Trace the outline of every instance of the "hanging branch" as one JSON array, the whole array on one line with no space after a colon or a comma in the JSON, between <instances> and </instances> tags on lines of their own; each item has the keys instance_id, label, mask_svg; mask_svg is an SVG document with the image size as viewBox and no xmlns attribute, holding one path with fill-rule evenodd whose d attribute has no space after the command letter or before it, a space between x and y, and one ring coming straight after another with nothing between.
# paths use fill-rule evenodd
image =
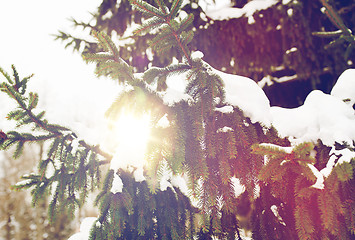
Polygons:
<instances>
[{"instance_id":1,"label":"hanging branch","mask_svg":"<svg viewBox=\"0 0 355 240\"><path fill-rule=\"evenodd\" d=\"M160 31L158 36L154 38L150 46L155 50L160 53L169 49L173 47L177 46L179 50L186 59L189 65L192 66L192 60L187 45L192 39L193 33L191 29L188 34L184 33L184 30L192 23L193 19L193 15L191 14L178 23L175 19L183 1L181 0L175 0L172 5L169 11L163 2L164 1L155 1L159 5L159 9L143 1L135 0L130 0L131 5L144 14L149 17L143 24L134 31L135 34L143 34L148 31L155 30Z\"/></svg>"},{"instance_id":2,"label":"hanging branch","mask_svg":"<svg viewBox=\"0 0 355 240\"><path fill-rule=\"evenodd\" d=\"M58 183L49 208L49 215L51 222L55 219L57 212L66 209L71 215L74 211L74 208L84 203L86 198L89 184L91 184L91 189L95 189L100 181L100 173L99 168L101 165L108 164L113 157L109 154L104 152L97 146L91 146L83 140L78 140L77 135L68 128L55 124L51 124L44 118L45 112L35 113L38 102L38 95L35 93L26 93L27 84L32 75L21 80L14 66L12 66L13 72L13 78L7 72L0 68L0 71L7 81L0 84L0 90L5 93L18 104L18 108L7 115L8 120L13 120L17 121L17 128L25 126L33 128L31 133L23 133L16 131L0 132L0 148L6 150L15 145L14 157L16 158L22 154L25 143L35 143L52 142L47 153L47 159L40 161L38 165L38 174L32 174L23 176L24 181L12 187L15 189L32 188L33 203L36 204L37 200L49 194L55 183ZM87 176L91 176L90 183ZM35 136L36 131L41 132ZM53 170L49 170L50 165Z\"/></svg>"},{"instance_id":3,"label":"hanging branch","mask_svg":"<svg viewBox=\"0 0 355 240\"><path fill-rule=\"evenodd\" d=\"M351 51L355 49L355 36L353 35L351 30L347 27L346 26L343 21L339 15L335 10L327 1L328 0L320 0L325 9L325 13L330 20L339 30L335 31L317 32L315 32L311 33L315 36L322 37L336 37L338 38L334 40L327 45L326 44L326 48L328 48L334 45L339 44L346 42L348 43L348 45L345 54L345 59L346 59L350 56Z\"/></svg>"}]
</instances>

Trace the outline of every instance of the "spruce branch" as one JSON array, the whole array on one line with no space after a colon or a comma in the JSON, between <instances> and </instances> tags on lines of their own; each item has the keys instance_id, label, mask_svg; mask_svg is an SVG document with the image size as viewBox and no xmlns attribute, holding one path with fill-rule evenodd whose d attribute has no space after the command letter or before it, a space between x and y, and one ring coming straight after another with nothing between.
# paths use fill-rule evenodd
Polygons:
<instances>
[{"instance_id":1,"label":"spruce branch","mask_svg":"<svg viewBox=\"0 0 355 240\"><path fill-rule=\"evenodd\" d=\"M168 11L166 4L165 6L164 0L155 0L156 3L159 7L164 13L167 13L167 9Z\"/></svg>"},{"instance_id":2,"label":"spruce branch","mask_svg":"<svg viewBox=\"0 0 355 240\"><path fill-rule=\"evenodd\" d=\"M180 35L188 26L190 26L193 20L193 15L191 14L184 18L180 23L175 20L177 14L181 7L183 0L174 0L171 7L170 11L165 11L165 5L163 5L163 1L156 1L159 7L159 9L143 1L134 0L130 0L131 4L138 10L142 12L147 14L150 18L145 21L135 32L137 34L141 33L144 30L157 28L161 30L158 36L153 40L151 44L152 48L159 52L162 50L167 50L176 45L183 55L187 60L190 65L192 64L190 53L186 45L190 42L188 41L184 42ZM169 42L170 38L174 38L174 42ZM159 42L159 48L156 47ZM166 25L169 27L161 27Z\"/></svg>"},{"instance_id":3,"label":"spruce branch","mask_svg":"<svg viewBox=\"0 0 355 240\"><path fill-rule=\"evenodd\" d=\"M169 17L170 19L174 19L175 18L177 14L180 9L183 2L183 0L174 0L171 8Z\"/></svg>"},{"instance_id":4,"label":"spruce branch","mask_svg":"<svg viewBox=\"0 0 355 240\"><path fill-rule=\"evenodd\" d=\"M323 32L314 32L311 34L320 37L336 37L338 38L334 40L329 43L329 44L325 46L326 49L335 45L344 43L345 41L348 45L344 55L345 59L349 59L348 58L350 54L355 48L355 37L352 33L352 32L344 23L342 19L332 6L329 4L327 0L320 0L325 9L325 13L329 19L339 30L335 31Z\"/></svg>"},{"instance_id":5,"label":"spruce branch","mask_svg":"<svg viewBox=\"0 0 355 240\"><path fill-rule=\"evenodd\" d=\"M133 34L138 35L142 35L147 33L150 31L161 28L163 25L164 27L164 19L157 17L153 17L145 21L138 27L133 31Z\"/></svg>"},{"instance_id":6,"label":"spruce branch","mask_svg":"<svg viewBox=\"0 0 355 240\"><path fill-rule=\"evenodd\" d=\"M136 80L133 74L133 68L131 67L120 57L118 49L111 39L105 33L93 31L93 34L97 40L99 44L105 52L104 53L86 54L83 55L83 59L87 62L93 62L97 63L96 74L99 76L109 76L113 79L118 79L120 83L126 83L124 82L134 83Z\"/></svg>"},{"instance_id":7,"label":"spruce branch","mask_svg":"<svg viewBox=\"0 0 355 240\"><path fill-rule=\"evenodd\" d=\"M83 38L79 38L72 35L59 30L57 34L53 34L54 40L61 40L62 42L66 42L64 48L67 48L71 46L73 47L73 51L77 51L79 52L83 42L86 46L89 46L94 43ZM92 26L88 25L87 27L89 27L93 29L96 29ZM86 28L85 26L82 27Z\"/></svg>"},{"instance_id":8,"label":"spruce branch","mask_svg":"<svg viewBox=\"0 0 355 240\"><path fill-rule=\"evenodd\" d=\"M319 37L323 37L327 38L328 37L340 37L343 32L342 30L338 30L336 31L319 32L313 32L312 35Z\"/></svg>"},{"instance_id":9,"label":"spruce branch","mask_svg":"<svg viewBox=\"0 0 355 240\"><path fill-rule=\"evenodd\" d=\"M97 40L98 40L101 47L107 52L111 53L115 59L117 61L119 58L119 52L116 46L115 45L106 33L102 32L99 32L93 31L93 34Z\"/></svg>"},{"instance_id":10,"label":"spruce branch","mask_svg":"<svg viewBox=\"0 0 355 240\"><path fill-rule=\"evenodd\" d=\"M91 146L83 140L77 140L77 135L68 128L55 124L49 123L44 117L45 112L43 111L36 113L38 102L38 95L35 93L26 93L27 84L30 77L20 79L15 67L12 68L14 73L12 78L1 68L1 72L7 81L0 84L0 89L18 104L18 108L8 113L8 120L15 120L17 123L17 127L33 125L33 132L27 133L23 133L16 131L0 132L0 140L1 148L5 150L15 145L14 158L20 156L23 150L25 143L39 143L51 141L51 145L48 150L47 155L47 159L40 161L38 165L39 175L22 176L27 181L22 184L13 186L14 189L33 188L31 192L34 204L42 197L48 194L50 188L57 182L56 192L53 197L49 209L50 219L54 220L57 213L63 209L72 213L74 208L83 204L87 195L89 183L87 173L91 176L91 182L92 190L96 186L100 180L99 175L99 168L101 165L108 164L113 157L109 154L104 152L97 146ZM49 177L47 169L51 162L55 172ZM78 145L77 149L73 149L73 141L77 141ZM35 134L36 130L40 130L40 134ZM99 156L104 158L104 160L99 160Z\"/></svg>"},{"instance_id":11,"label":"spruce branch","mask_svg":"<svg viewBox=\"0 0 355 240\"><path fill-rule=\"evenodd\" d=\"M320 0L322 4L325 8L325 12L326 14L333 24L345 34L347 35L351 35L351 30L346 27L343 21L336 11L334 9L328 2L327 0Z\"/></svg>"},{"instance_id":12,"label":"spruce branch","mask_svg":"<svg viewBox=\"0 0 355 240\"><path fill-rule=\"evenodd\" d=\"M180 24L179 33L180 33L189 27L192 23L194 18L193 14L188 14L186 17L181 20Z\"/></svg>"},{"instance_id":13,"label":"spruce branch","mask_svg":"<svg viewBox=\"0 0 355 240\"><path fill-rule=\"evenodd\" d=\"M178 74L180 74L188 71L191 70L191 66L186 64L180 63L176 64L173 64L163 68L153 67L149 68L148 70L144 72L143 79L146 82L150 84L157 79L159 82L159 78L164 77L162 76L167 77L171 75Z\"/></svg>"},{"instance_id":14,"label":"spruce branch","mask_svg":"<svg viewBox=\"0 0 355 240\"><path fill-rule=\"evenodd\" d=\"M160 18L165 17L163 10L160 11L160 10L153 6L149 4L144 1L138 0L130 0L131 5L137 9L144 13L149 17L153 17L155 16Z\"/></svg>"}]
</instances>

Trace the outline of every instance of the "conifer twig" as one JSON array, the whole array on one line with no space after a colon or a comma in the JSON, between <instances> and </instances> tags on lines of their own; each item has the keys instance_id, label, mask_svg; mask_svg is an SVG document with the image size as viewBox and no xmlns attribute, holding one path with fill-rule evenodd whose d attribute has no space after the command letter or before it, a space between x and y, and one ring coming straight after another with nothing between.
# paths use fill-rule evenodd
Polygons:
<instances>
[{"instance_id":1,"label":"conifer twig","mask_svg":"<svg viewBox=\"0 0 355 240\"><path fill-rule=\"evenodd\" d=\"M68 128L48 123L47 120L41 120L45 112L41 112L39 115L34 114L32 110L36 107L38 100L37 94L34 94L36 99L36 103L26 104L26 100L31 99L23 95L26 93L24 92L20 92L20 88L26 88L27 82L29 77L21 81L19 81L17 72L14 66L12 66L14 73L15 82L11 80L10 76L1 68L1 72L6 78L10 84L9 84L4 82L0 85L0 89L8 94L11 98L15 100L18 105L24 112L29 118L28 124L32 122L37 126L47 132L51 134L49 135L33 136L29 134L25 134L21 135L17 134L16 135L21 144L31 141L31 142L35 142L47 140L61 137L65 137L62 131L70 131L71 140L77 135ZM109 161L112 159L112 155L109 154L100 149L98 145L94 147L90 146L83 140L79 141L79 143L81 146L94 152L102 156ZM3 134L1 135L3 141L8 139L8 134L6 134L1 131ZM23 113L20 117L24 118ZM12 135L16 132L10 132ZM20 114L20 112L18 111L15 113ZM17 141L15 139L11 141Z\"/></svg>"}]
</instances>

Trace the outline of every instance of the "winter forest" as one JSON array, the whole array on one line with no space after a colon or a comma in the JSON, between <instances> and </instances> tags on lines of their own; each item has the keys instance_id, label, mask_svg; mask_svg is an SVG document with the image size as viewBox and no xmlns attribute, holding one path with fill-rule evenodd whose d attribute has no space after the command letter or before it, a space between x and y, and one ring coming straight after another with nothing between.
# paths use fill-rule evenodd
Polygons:
<instances>
[{"instance_id":1,"label":"winter forest","mask_svg":"<svg viewBox=\"0 0 355 240\"><path fill-rule=\"evenodd\" d=\"M51 239L79 240L134 239L221 239L254 240L275 239L355 239L355 54L355 4L354 0L115 0L99 0L88 21L67 15L73 29L52 29L51 39L92 68L95 82L75 74L76 68L65 69L65 61L55 66L58 72L67 72L74 77L62 82L46 79L46 83L36 83L36 72L22 72L23 66L5 59L0 71L0 240ZM7 31L0 39L0 43L12 33ZM23 45L32 36L24 33Z\"/></svg>"}]
</instances>

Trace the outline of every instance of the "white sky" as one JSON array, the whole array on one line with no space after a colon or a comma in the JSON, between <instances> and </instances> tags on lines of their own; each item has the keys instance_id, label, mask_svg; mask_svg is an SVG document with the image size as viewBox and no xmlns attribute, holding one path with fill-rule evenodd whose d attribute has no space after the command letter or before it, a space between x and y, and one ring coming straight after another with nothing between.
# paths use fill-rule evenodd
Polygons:
<instances>
[{"instance_id":1,"label":"white sky","mask_svg":"<svg viewBox=\"0 0 355 240\"><path fill-rule=\"evenodd\" d=\"M65 32L75 32L69 18L73 17L80 21L87 21L91 20L90 12L95 12L102 0L77 0L73 1L67 0L15 0L7 1L1 0L0 5L0 66L11 74L11 64L15 65L21 77L27 76L33 73L35 74L30 83L30 90L39 93L40 107L45 110L50 121L68 126L66 123L79 122L83 120L89 121L86 125L92 125L99 121L96 117L103 114L112 102L113 96L117 95L117 88L113 87L115 83L111 80L103 79L97 79L94 73L95 64L87 65L78 52L73 52L70 48L64 49L65 44L60 41L54 41L52 34L57 34L59 29ZM4 121L4 117L11 108L7 96L0 94L0 130L9 130L8 121ZM80 36L81 27L75 30ZM4 77L0 76L0 81L4 81Z\"/></svg>"},{"instance_id":2,"label":"white sky","mask_svg":"<svg viewBox=\"0 0 355 240\"><path fill-rule=\"evenodd\" d=\"M91 19L89 12L93 12L99 6L100 0L74 0L76 1L62 0L51 1L45 0L14 0L10 1L0 1L0 24L2 35L0 38L0 65L2 68L9 69L11 64L15 64L20 72L28 74L35 73L40 78L46 78L52 81L57 81L67 78L76 78L71 75L82 76L88 69L81 59L80 54L73 54L70 49L64 50L64 44L59 41L54 41L54 37L50 34L56 34L59 29L66 31L72 31L71 21L67 20L71 17L81 20L87 20ZM86 76L92 76L92 72Z\"/></svg>"}]
</instances>

